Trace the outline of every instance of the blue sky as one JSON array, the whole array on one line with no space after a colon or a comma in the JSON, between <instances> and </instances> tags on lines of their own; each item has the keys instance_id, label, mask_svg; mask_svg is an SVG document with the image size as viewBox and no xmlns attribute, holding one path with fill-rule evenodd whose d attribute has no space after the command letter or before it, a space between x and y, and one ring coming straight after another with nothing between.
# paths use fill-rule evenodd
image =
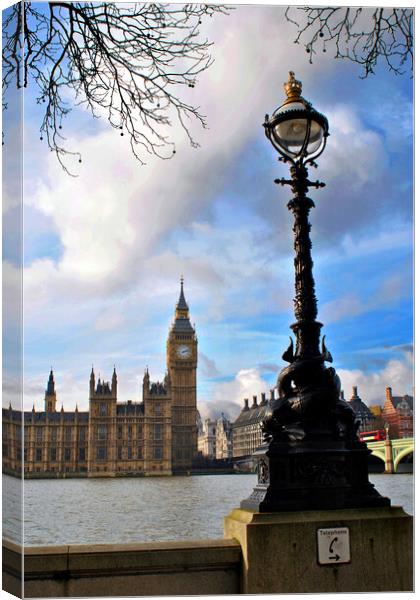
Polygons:
<instances>
[{"instance_id":1,"label":"blue sky","mask_svg":"<svg viewBox=\"0 0 420 600\"><path fill-rule=\"evenodd\" d=\"M171 130L178 152L169 162L150 158L143 167L133 158L126 140L100 120L94 120L82 109L74 109L64 129L70 147L83 153L77 179L67 176L39 138L40 119L30 88L25 95L24 265L25 339L24 407L43 409L43 394L50 366L55 370L59 402L66 410L88 408L88 376L93 363L97 373L109 380L115 363L119 376L119 400L140 400L140 384L147 364L153 379L162 379L165 369L165 342L179 292L180 275L185 277L185 292L199 340L198 399L200 412L218 417L221 409L234 418L243 399L272 388L283 365L281 356L288 344L289 326L293 321L293 261L292 216L286 208L291 192L272 183L276 177L288 177L287 167L279 162L261 127L265 113L272 113L284 99L283 83L292 69L303 83L303 95L329 118L331 135L314 177L326 181L326 188L310 193L317 207L311 212L314 267L320 320L347 398L354 384L367 404L383 403L385 386L390 385L396 395L412 393L413 147L413 88L409 75L397 77L380 66L374 76L361 80L359 67L322 53L310 65L303 47L293 44L295 29L284 20L284 9L271 6L238 6L229 17L217 16L203 24L204 31L213 42L214 64L202 75L196 88L182 93L207 116L208 130L192 129L202 146L193 150L180 129ZM16 293L19 273L15 262L19 248L13 226L20 211L12 153L16 115L12 108L6 116L3 255L6 298ZM7 358L16 324L12 303L6 303L4 318L4 404L16 399L16 365Z\"/></svg>"}]
</instances>

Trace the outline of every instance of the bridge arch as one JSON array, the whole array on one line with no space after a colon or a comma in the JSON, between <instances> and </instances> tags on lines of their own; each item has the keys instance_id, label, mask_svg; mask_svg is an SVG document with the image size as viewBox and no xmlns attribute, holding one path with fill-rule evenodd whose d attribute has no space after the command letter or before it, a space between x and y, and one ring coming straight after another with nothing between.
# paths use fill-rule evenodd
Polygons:
<instances>
[{"instance_id":1,"label":"bridge arch","mask_svg":"<svg viewBox=\"0 0 420 600\"><path fill-rule=\"evenodd\" d=\"M376 450L372 450L371 455L378 458L384 463L386 462L385 456L385 452L378 449L374 449Z\"/></svg>"},{"instance_id":2,"label":"bridge arch","mask_svg":"<svg viewBox=\"0 0 420 600\"><path fill-rule=\"evenodd\" d=\"M414 454L414 445L405 448L400 451L394 458L394 469L396 473L398 466L402 459L411 454Z\"/></svg>"}]
</instances>

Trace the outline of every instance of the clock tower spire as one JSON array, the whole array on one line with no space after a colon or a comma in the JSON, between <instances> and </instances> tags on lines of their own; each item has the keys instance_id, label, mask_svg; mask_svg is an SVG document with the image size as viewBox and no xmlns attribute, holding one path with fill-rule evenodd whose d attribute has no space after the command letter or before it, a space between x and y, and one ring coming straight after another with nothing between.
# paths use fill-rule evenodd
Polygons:
<instances>
[{"instance_id":1,"label":"clock tower spire","mask_svg":"<svg viewBox=\"0 0 420 600\"><path fill-rule=\"evenodd\" d=\"M175 319L189 319L189 307L185 299L183 286L184 282L183 276L181 276L181 287L179 299L176 308L175 315Z\"/></svg>"},{"instance_id":2,"label":"clock tower spire","mask_svg":"<svg viewBox=\"0 0 420 600\"><path fill-rule=\"evenodd\" d=\"M197 354L197 338L195 330L190 321L189 308L184 295L184 280L181 276L181 286L179 299L176 305L174 321L170 329L167 344L167 368L171 384L172 428L172 468L174 472L185 472L191 469L193 460L197 452L196 411L197 413L196 384Z\"/></svg>"}]
</instances>

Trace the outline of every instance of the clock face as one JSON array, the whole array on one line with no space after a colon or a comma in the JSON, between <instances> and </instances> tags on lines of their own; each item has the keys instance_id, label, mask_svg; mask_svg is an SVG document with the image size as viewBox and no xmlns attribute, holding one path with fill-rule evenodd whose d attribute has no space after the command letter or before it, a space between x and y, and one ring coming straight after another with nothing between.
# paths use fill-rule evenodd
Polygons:
<instances>
[{"instance_id":1,"label":"clock face","mask_svg":"<svg viewBox=\"0 0 420 600\"><path fill-rule=\"evenodd\" d=\"M185 359L190 357L191 355L191 350L188 346L184 345L180 345L177 349L177 356L180 358Z\"/></svg>"}]
</instances>

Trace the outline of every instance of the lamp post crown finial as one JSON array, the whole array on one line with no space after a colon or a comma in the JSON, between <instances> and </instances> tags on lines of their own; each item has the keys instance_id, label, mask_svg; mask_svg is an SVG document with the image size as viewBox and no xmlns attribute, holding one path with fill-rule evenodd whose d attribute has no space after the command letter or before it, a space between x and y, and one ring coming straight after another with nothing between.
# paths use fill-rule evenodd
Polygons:
<instances>
[{"instance_id":1,"label":"lamp post crown finial","mask_svg":"<svg viewBox=\"0 0 420 600\"><path fill-rule=\"evenodd\" d=\"M295 75L293 71L289 71L289 77L288 81L284 83L284 87L287 98L289 100L297 99L301 97L302 87L302 83L295 79Z\"/></svg>"}]
</instances>

